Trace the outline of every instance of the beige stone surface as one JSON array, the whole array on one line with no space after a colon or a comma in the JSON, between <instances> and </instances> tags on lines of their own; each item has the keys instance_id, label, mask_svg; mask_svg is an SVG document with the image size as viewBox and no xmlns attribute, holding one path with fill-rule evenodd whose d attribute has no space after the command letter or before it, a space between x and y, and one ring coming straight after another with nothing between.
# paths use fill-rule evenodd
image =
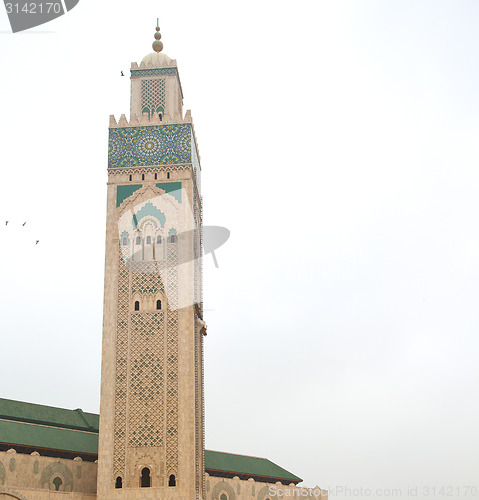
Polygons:
<instances>
[{"instance_id":1,"label":"beige stone surface","mask_svg":"<svg viewBox=\"0 0 479 500\"><path fill-rule=\"evenodd\" d=\"M79 458L72 460L41 456L36 453L30 455L17 453L10 450L6 452L0 452L0 468L2 472L0 480L0 487L8 490L19 491L28 490L28 495L21 493L28 498L37 499L49 498L48 492L56 493L53 480L58 477L61 481L58 492L68 494L72 493L74 498L83 498L82 494L87 494L95 496L97 479L97 463L83 461ZM1 478L5 474L4 480Z\"/></svg>"}]
</instances>

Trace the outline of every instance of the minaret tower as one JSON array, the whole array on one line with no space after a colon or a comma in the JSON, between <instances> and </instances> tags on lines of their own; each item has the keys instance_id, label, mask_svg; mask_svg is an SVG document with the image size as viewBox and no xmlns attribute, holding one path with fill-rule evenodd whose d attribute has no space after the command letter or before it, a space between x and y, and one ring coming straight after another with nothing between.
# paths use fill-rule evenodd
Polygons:
<instances>
[{"instance_id":1,"label":"minaret tower","mask_svg":"<svg viewBox=\"0 0 479 500\"><path fill-rule=\"evenodd\" d=\"M202 500L204 492L203 337L206 331L202 316L202 211L199 158L190 110L183 117L183 96L176 62L163 53L160 30L157 26L153 46L154 52L146 56L140 64L132 63L130 122L122 114L118 122L111 115L109 132L107 219L99 451L98 500L125 499L166 499Z\"/></svg>"}]
</instances>

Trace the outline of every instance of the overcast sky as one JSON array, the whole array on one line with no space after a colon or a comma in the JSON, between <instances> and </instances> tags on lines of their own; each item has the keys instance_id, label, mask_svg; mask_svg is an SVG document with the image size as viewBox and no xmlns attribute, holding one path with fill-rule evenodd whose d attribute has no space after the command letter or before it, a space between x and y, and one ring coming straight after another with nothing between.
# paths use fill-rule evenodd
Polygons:
<instances>
[{"instance_id":1,"label":"overcast sky","mask_svg":"<svg viewBox=\"0 0 479 500\"><path fill-rule=\"evenodd\" d=\"M82 0L69 14L29 32L11 34L6 12L0 9L1 103L0 304L1 332L0 397L99 412L107 163L108 116L129 113L129 66L151 52L156 17L160 17L165 53L177 60L187 108L192 110L202 163L205 224L229 227L231 239L217 251L218 270L209 255L205 259L206 357L206 446L212 449L267 457L304 479L304 485L330 488L333 498L351 498L354 488L400 488L405 499L409 488L418 486L417 498L434 498L431 488L454 487L453 498L472 497L466 486L479 486L478 307L479 296L478 171L479 98L479 2L462 0L250 1L235 3L215 1L141 2Z\"/></svg>"}]
</instances>

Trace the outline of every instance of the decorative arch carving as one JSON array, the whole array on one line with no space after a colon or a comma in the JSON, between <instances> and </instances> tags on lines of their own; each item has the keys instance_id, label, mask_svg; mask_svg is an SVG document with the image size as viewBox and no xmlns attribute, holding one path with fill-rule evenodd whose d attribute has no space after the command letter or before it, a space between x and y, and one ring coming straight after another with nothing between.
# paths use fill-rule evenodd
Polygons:
<instances>
[{"instance_id":1,"label":"decorative arch carving","mask_svg":"<svg viewBox=\"0 0 479 500\"><path fill-rule=\"evenodd\" d=\"M56 462L49 465L43 470L40 483L43 489L45 482L50 488L52 481L55 476L62 476L63 488L64 491L73 491L73 487L74 483L73 479L73 475L69 468L64 465L64 463ZM68 485L71 489L67 490Z\"/></svg>"},{"instance_id":2,"label":"decorative arch carving","mask_svg":"<svg viewBox=\"0 0 479 500\"><path fill-rule=\"evenodd\" d=\"M267 486L263 486L258 493L257 499L260 500L272 500L270 495L269 494L269 487Z\"/></svg>"},{"instance_id":3,"label":"decorative arch carving","mask_svg":"<svg viewBox=\"0 0 479 500\"><path fill-rule=\"evenodd\" d=\"M226 493L228 497L228 500L236 500L236 495L231 485L230 485L224 481L219 481L214 487L212 491L212 500L220 500L220 497L222 493Z\"/></svg>"},{"instance_id":4,"label":"decorative arch carving","mask_svg":"<svg viewBox=\"0 0 479 500\"><path fill-rule=\"evenodd\" d=\"M0 488L0 500L4 499L7 500L15 499L20 500L27 500L25 497L14 491L4 488Z\"/></svg>"}]
</instances>

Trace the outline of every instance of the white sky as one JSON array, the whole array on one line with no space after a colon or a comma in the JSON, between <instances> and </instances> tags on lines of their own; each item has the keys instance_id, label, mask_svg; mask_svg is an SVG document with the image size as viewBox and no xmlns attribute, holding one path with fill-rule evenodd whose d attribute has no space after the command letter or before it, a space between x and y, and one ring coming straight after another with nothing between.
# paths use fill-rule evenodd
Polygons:
<instances>
[{"instance_id":1,"label":"white sky","mask_svg":"<svg viewBox=\"0 0 479 500\"><path fill-rule=\"evenodd\" d=\"M417 498L430 498L421 487L455 487L453 498L467 497L466 486L478 486L479 237L478 232L479 2L466 0L246 1L236 4L221 1L141 2L82 0L69 14L29 32L11 35L6 13L0 9L2 195L0 199L0 239L1 397L97 412L99 408L108 114L129 113L129 79L119 74L150 51L158 15L166 53L177 60L187 109L192 109L202 162L205 224L228 226L232 237L216 254L221 268L215 269L210 255L205 260L206 354L206 444L209 449L264 456L304 478L304 485L331 488L334 498L351 498L337 488L400 488L405 499L408 487L419 486Z\"/></svg>"}]
</instances>

